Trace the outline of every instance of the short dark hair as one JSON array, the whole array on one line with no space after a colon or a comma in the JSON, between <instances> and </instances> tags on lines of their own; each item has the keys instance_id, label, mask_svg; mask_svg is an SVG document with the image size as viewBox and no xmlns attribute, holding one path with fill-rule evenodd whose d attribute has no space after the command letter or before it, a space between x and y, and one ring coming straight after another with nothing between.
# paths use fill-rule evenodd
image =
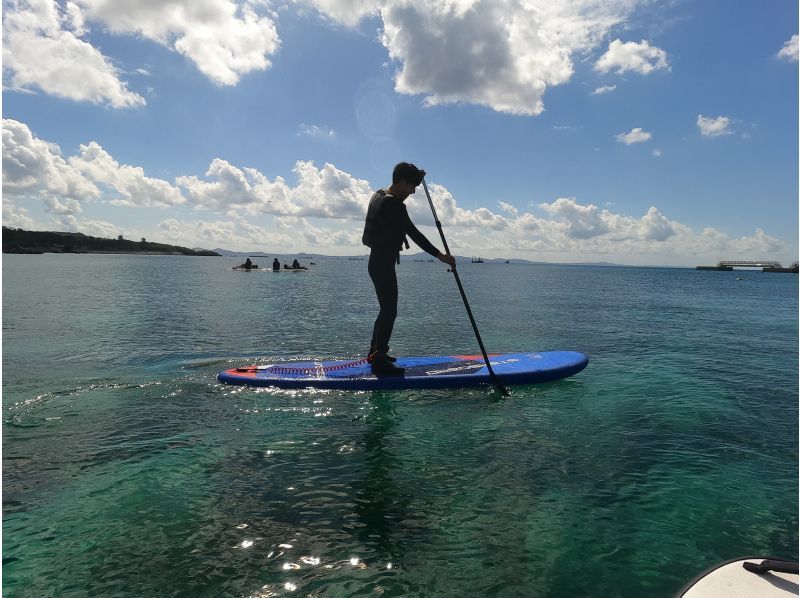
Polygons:
<instances>
[{"instance_id":1,"label":"short dark hair","mask_svg":"<svg viewBox=\"0 0 800 598\"><path fill-rule=\"evenodd\" d=\"M414 164L403 162L397 164L394 168L392 176L392 184L396 183L402 180L412 184L416 186L421 184L422 180L425 175L425 171L417 168Z\"/></svg>"}]
</instances>

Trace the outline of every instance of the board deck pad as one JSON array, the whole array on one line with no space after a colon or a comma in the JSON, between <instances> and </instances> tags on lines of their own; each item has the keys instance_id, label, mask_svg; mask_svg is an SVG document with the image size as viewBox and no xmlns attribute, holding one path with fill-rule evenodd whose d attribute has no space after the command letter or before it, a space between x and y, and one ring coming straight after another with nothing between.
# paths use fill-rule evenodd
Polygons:
<instances>
[{"instance_id":1,"label":"board deck pad","mask_svg":"<svg viewBox=\"0 0 800 598\"><path fill-rule=\"evenodd\" d=\"M219 381L230 384L267 387L345 389L362 390L416 388L448 388L469 387L493 383L481 354L421 357L400 357L395 365L405 368L405 376L377 377L372 374L370 364L365 360L302 361L255 365L225 370L218 375ZM503 385L546 383L562 379L578 373L586 367L589 358L582 353L570 351L497 354L488 356L493 370Z\"/></svg>"}]
</instances>

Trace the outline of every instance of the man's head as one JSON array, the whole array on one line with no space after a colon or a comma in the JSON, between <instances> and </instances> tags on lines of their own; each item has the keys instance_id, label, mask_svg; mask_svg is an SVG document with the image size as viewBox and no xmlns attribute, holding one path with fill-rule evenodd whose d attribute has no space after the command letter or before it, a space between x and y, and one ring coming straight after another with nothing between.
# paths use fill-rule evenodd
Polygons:
<instances>
[{"instance_id":1,"label":"man's head","mask_svg":"<svg viewBox=\"0 0 800 598\"><path fill-rule=\"evenodd\" d=\"M414 193L415 189L422 181L425 175L425 171L417 168L414 164L403 162L397 164L394 168L392 176L392 188L396 191L398 195L404 195L403 199L408 195Z\"/></svg>"},{"instance_id":2,"label":"man's head","mask_svg":"<svg viewBox=\"0 0 800 598\"><path fill-rule=\"evenodd\" d=\"M418 168L412 164L405 162L400 162L394 169L392 172L392 184L404 181L407 183L411 183L415 187L421 183L422 179L425 175L425 171Z\"/></svg>"}]
</instances>

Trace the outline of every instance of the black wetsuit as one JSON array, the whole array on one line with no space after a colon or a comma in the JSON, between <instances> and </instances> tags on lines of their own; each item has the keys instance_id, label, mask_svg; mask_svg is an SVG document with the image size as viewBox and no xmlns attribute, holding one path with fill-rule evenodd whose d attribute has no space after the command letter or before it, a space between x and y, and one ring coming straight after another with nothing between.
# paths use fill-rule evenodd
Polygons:
<instances>
[{"instance_id":1,"label":"black wetsuit","mask_svg":"<svg viewBox=\"0 0 800 598\"><path fill-rule=\"evenodd\" d=\"M385 354L388 350L389 343L397 313L398 293L395 264L399 262L399 254L407 235L422 249L435 257L440 253L437 249L411 222L404 202L391 195L386 190L380 189L370 199L362 242L371 248L368 266L369 275L373 282L380 307L379 313L374 325L370 349L370 353Z\"/></svg>"}]
</instances>

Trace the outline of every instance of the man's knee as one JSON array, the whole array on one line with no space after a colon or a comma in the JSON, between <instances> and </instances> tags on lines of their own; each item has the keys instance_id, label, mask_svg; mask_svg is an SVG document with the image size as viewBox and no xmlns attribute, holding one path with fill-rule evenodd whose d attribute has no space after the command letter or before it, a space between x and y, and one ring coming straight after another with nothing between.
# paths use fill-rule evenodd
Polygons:
<instances>
[{"instance_id":1,"label":"man's knee","mask_svg":"<svg viewBox=\"0 0 800 598\"><path fill-rule=\"evenodd\" d=\"M386 305L381 307L379 317L383 320L392 320L396 319L397 313L397 306Z\"/></svg>"}]
</instances>

